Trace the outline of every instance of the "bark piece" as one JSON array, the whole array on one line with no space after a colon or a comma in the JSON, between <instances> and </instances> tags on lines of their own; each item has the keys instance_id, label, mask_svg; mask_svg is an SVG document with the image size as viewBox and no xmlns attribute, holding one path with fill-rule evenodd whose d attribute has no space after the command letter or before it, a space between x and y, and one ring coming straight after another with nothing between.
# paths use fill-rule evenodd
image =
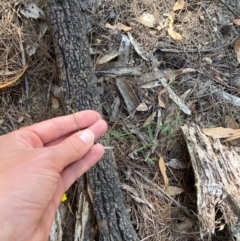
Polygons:
<instances>
[{"instance_id":1,"label":"bark piece","mask_svg":"<svg viewBox=\"0 0 240 241\"><path fill-rule=\"evenodd\" d=\"M217 226L222 229L221 224L227 224L233 236L236 240L240 240L240 179L240 147L224 146L218 138L213 139L204 135L197 125L187 126L186 124L182 129L187 145L191 160L195 175L195 179L197 192L198 218L200 223L200 232L202 237L206 236L210 237L215 231ZM216 214L217 210L221 210L222 216L220 219L216 220ZM222 223L219 223L221 218Z\"/></svg>"},{"instance_id":2,"label":"bark piece","mask_svg":"<svg viewBox=\"0 0 240 241\"><path fill-rule=\"evenodd\" d=\"M92 69L91 59L89 53L89 48L86 36L86 21L85 14L81 8L81 1L73 0L47 0L48 6L48 11L51 28L53 35L60 84L64 91L63 103L65 107L65 113L71 113L76 110L93 109L101 112L101 106L95 78ZM111 241L115 240L120 241L137 241L138 238L133 228L123 200L118 176L112 151L107 150L102 160L91 169L87 174L87 180L90 185L94 209L99 228L99 236L98 240ZM90 240L81 235L82 240ZM81 198L86 202L89 198ZM101 141L103 145L106 140L103 139Z\"/></svg>"}]
</instances>

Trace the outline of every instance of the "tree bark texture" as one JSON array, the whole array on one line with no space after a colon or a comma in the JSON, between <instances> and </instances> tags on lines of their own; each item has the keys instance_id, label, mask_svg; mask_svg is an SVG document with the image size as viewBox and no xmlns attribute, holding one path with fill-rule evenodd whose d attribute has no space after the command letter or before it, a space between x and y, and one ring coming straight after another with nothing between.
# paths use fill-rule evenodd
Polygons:
<instances>
[{"instance_id":1,"label":"tree bark texture","mask_svg":"<svg viewBox=\"0 0 240 241\"><path fill-rule=\"evenodd\" d=\"M71 113L78 110L91 109L96 110L101 112L101 105L99 101L99 95L96 86L95 76L92 70L92 65L89 53L89 47L86 35L86 22L85 15L81 8L80 0L47 0L49 20L54 40L54 44L57 62L59 81L63 89L64 94L63 98L63 102L67 113ZM138 239L130 221L129 215L125 206L123 196L120 189L120 184L112 151L108 150L100 162L93 167L87 174L87 181L90 186L94 209L99 228L99 240L110 241L134 241ZM101 141L105 146L104 137ZM85 198L81 197L81 199L88 200Z\"/></svg>"},{"instance_id":2,"label":"tree bark texture","mask_svg":"<svg viewBox=\"0 0 240 241\"><path fill-rule=\"evenodd\" d=\"M195 176L195 182L197 193L198 217L200 224L201 237L207 236L210 240L212 235L216 229L223 229L226 224L228 226L234 240L240 241L240 148L238 147L228 146L221 143L219 139L214 139L206 136L197 125L190 126L184 125L182 129L187 145ZM222 215L217 218L217 213Z\"/></svg>"}]
</instances>

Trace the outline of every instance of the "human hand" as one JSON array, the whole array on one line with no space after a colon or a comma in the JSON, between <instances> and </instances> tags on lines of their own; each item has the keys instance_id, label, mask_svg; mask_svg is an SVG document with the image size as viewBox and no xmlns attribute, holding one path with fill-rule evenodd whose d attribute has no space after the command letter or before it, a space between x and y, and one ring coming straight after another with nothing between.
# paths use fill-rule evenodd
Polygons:
<instances>
[{"instance_id":1,"label":"human hand","mask_svg":"<svg viewBox=\"0 0 240 241\"><path fill-rule=\"evenodd\" d=\"M55 213L60 203L62 195L73 183L78 178L99 160L102 156L104 152L104 147L98 143L94 145L94 141L106 132L107 128L106 123L96 111L83 111L74 114L45 121L13 132L0 137L0 152L1 156L0 163L0 240L9 241L44 241L48 239ZM78 131L79 127L82 131Z\"/></svg>"}]
</instances>

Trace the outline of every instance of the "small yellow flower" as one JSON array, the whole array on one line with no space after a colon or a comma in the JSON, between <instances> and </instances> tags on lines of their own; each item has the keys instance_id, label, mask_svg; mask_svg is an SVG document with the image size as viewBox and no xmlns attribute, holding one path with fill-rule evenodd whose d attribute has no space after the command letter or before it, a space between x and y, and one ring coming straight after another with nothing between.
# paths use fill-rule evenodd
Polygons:
<instances>
[{"instance_id":1,"label":"small yellow flower","mask_svg":"<svg viewBox=\"0 0 240 241\"><path fill-rule=\"evenodd\" d=\"M62 196L61 201L61 202L65 202L67 199L67 194L66 193Z\"/></svg>"}]
</instances>

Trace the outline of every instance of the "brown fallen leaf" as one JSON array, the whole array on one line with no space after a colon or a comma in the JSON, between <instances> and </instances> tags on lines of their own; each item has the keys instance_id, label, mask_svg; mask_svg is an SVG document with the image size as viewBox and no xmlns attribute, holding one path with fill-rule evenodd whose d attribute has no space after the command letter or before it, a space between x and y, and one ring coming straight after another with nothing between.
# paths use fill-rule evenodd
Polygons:
<instances>
[{"instance_id":1,"label":"brown fallen leaf","mask_svg":"<svg viewBox=\"0 0 240 241\"><path fill-rule=\"evenodd\" d=\"M234 24L239 25L240 25L240 19L234 19L232 20Z\"/></svg>"},{"instance_id":2,"label":"brown fallen leaf","mask_svg":"<svg viewBox=\"0 0 240 241\"><path fill-rule=\"evenodd\" d=\"M174 4L173 11L175 11L180 10L184 8L185 4L184 0L176 0L178 1Z\"/></svg>"},{"instance_id":3,"label":"brown fallen leaf","mask_svg":"<svg viewBox=\"0 0 240 241\"><path fill-rule=\"evenodd\" d=\"M217 76L214 76L214 79L219 82L222 83L224 83L224 81L219 75L215 75Z\"/></svg>"},{"instance_id":4,"label":"brown fallen leaf","mask_svg":"<svg viewBox=\"0 0 240 241\"><path fill-rule=\"evenodd\" d=\"M128 26L125 25L119 22L115 25L118 27L116 28L125 32L131 31L132 29L132 27Z\"/></svg>"},{"instance_id":5,"label":"brown fallen leaf","mask_svg":"<svg viewBox=\"0 0 240 241\"><path fill-rule=\"evenodd\" d=\"M214 138L225 138L234 137L238 136L239 139L240 133L240 129L235 129L229 128L217 127L215 128L204 128L202 129L203 133Z\"/></svg>"},{"instance_id":6,"label":"brown fallen leaf","mask_svg":"<svg viewBox=\"0 0 240 241\"><path fill-rule=\"evenodd\" d=\"M123 98L127 108L128 113L131 115L134 111L138 105L139 104L138 99L134 91L129 83L123 78L117 78L116 81L117 86Z\"/></svg>"},{"instance_id":7,"label":"brown fallen leaf","mask_svg":"<svg viewBox=\"0 0 240 241\"><path fill-rule=\"evenodd\" d=\"M24 118L25 120L25 115L24 117L23 115L19 117L17 121L19 123L23 122Z\"/></svg>"},{"instance_id":8,"label":"brown fallen leaf","mask_svg":"<svg viewBox=\"0 0 240 241\"><path fill-rule=\"evenodd\" d=\"M158 21L157 20L153 14L144 12L145 13L143 13L136 19L137 21L145 26L149 27L150 28L154 28L158 25Z\"/></svg>"},{"instance_id":9,"label":"brown fallen leaf","mask_svg":"<svg viewBox=\"0 0 240 241\"><path fill-rule=\"evenodd\" d=\"M108 53L102 56L97 62L98 65L101 65L107 63L115 58L119 55L119 54L118 50L117 52Z\"/></svg>"},{"instance_id":10,"label":"brown fallen leaf","mask_svg":"<svg viewBox=\"0 0 240 241\"><path fill-rule=\"evenodd\" d=\"M181 188L180 188L173 186L167 186L166 190L167 194L169 194L171 196L175 196L182 193L184 190Z\"/></svg>"},{"instance_id":11,"label":"brown fallen leaf","mask_svg":"<svg viewBox=\"0 0 240 241\"><path fill-rule=\"evenodd\" d=\"M174 71L170 73L167 77L167 78L169 81L169 83L173 83L176 78L177 77L182 74L183 70L181 69Z\"/></svg>"},{"instance_id":12,"label":"brown fallen leaf","mask_svg":"<svg viewBox=\"0 0 240 241\"><path fill-rule=\"evenodd\" d=\"M158 94L158 103L160 107L165 108L166 108L166 106L162 99L162 95L167 92L167 88L165 88L161 90Z\"/></svg>"},{"instance_id":13,"label":"brown fallen leaf","mask_svg":"<svg viewBox=\"0 0 240 241\"><path fill-rule=\"evenodd\" d=\"M59 100L54 96L53 95L49 98L51 99L52 108L54 109L58 109L60 106Z\"/></svg>"},{"instance_id":14,"label":"brown fallen leaf","mask_svg":"<svg viewBox=\"0 0 240 241\"><path fill-rule=\"evenodd\" d=\"M168 17L170 21L169 20L169 25L168 32L169 36L173 38L175 40L182 40L182 36L178 33L174 31L173 22L173 17L174 16L170 15Z\"/></svg>"},{"instance_id":15,"label":"brown fallen leaf","mask_svg":"<svg viewBox=\"0 0 240 241\"><path fill-rule=\"evenodd\" d=\"M138 111L145 112L143 111L148 111L148 105L147 107L146 103L141 103L137 106L136 110Z\"/></svg>"},{"instance_id":16,"label":"brown fallen leaf","mask_svg":"<svg viewBox=\"0 0 240 241\"><path fill-rule=\"evenodd\" d=\"M27 66L25 66L17 75L17 77L16 75L13 79L7 80L9 81L0 82L0 89L2 89L8 87L12 85L20 79L25 72L27 68Z\"/></svg>"},{"instance_id":17,"label":"brown fallen leaf","mask_svg":"<svg viewBox=\"0 0 240 241\"><path fill-rule=\"evenodd\" d=\"M161 157L160 156L159 163L159 168L164 180L165 187L167 187L169 183L169 180L166 174L166 167L164 159Z\"/></svg>"},{"instance_id":18,"label":"brown fallen leaf","mask_svg":"<svg viewBox=\"0 0 240 241\"><path fill-rule=\"evenodd\" d=\"M226 138L224 141L224 142L228 142L233 141L240 138L240 134L236 135L235 135L231 137Z\"/></svg>"},{"instance_id":19,"label":"brown fallen leaf","mask_svg":"<svg viewBox=\"0 0 240 241\"><path fill-rule=\"evenodd\" d=\"M145 122L144 121L143 127L145 127L155 119L157 112L156 111L154 112L149 116Z\"/></svg>"},{"instance_id":20,"label":"brown fallen leaf","mask_svg":"<svg viewBox=\"0 0 240 241\"><path fill-rule=\"evenodd\" d=\"M113 30L117 29L121 31L127 32L132 30L132 27L128 26L125 25L119 22L117 24L113 25L112 25L108 23L106 23L105 27Z\"/></svg>"},{"instance_id":21,"label":"brown fallen leaf","mask_svg":"<svg viewBox=\"0 0 240 241\"><path fill-rule=\"evenodd\" d=\"M234 45L234 49L237 56L237 59L240 64L240 35L235 42Z\"/></svg>"},{"instance_id":22,"label":"brown fallen leaf","mask_svg":"<svg viewBox=\"0 0 240 241\"><path fill-rule=\"evenodd\" d=\"M239 125L233 116L229 115L226 115L225 118L225 127L233 129L239 129ZM232 140L227 140L225 141L229 141L230 144L234 146L239 146L240 142L240 140L238 137L237 139L230 141ZM228 137L227 139L229 139Z\"/></svg>"}]
</instances>

